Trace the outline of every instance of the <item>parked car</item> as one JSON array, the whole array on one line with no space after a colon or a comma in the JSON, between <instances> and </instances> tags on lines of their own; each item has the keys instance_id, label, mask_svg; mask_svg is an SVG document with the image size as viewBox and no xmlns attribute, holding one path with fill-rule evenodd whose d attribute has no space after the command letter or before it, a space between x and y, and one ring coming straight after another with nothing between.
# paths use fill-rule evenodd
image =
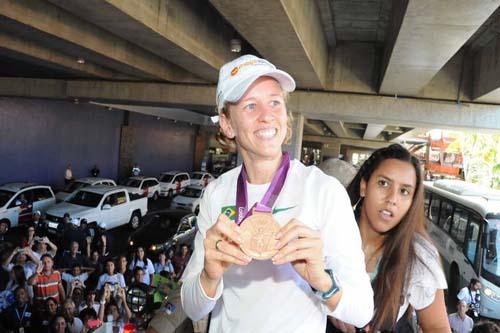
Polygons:
<instances>
[{"instance_id":1,"label":"parked car","mask_svg":"<svg viewBox=\"0 0 500 333\"><path fill-rule=\"evenodd\" d=\"M81 219L86 219L90 226L96 225L105 229L112 229L128 223L132 229L136 229L140 226L142 218L147 214L147 198L129 193L126 188L118 186L114 187L100 185L102 186L91 186L80 190L66 201L57 204L47 211L47 218L49 225L49 231L55 232L59 223L62 223L64 214L69 213L71 218L78 226Z\"/></svg>"},{"instance_id":2,"label":"parked car","mask_svg":"<svg viewBox=\"0 0 500 333\"><path fill-rule=\"evenodd\" d=\"M148 198L151 198L156 201L160 194L160 184L158 180L153 177L136 176L134 177L130 177L124 182L123 186L126 187L129 192L133 194L140 195L144 196Z\"/></svg>"},{"instance_id":3,"label":"parked car","mask_svg":"<svg viewBox=\"0 0 500 333\"><path fill-rule=\"evenodd\" d=\"M10 227L13 227L32 221L32 215L34 211L39 211L44 212L51 206L55 204L56 200L53 192L50 186L42 185L38 185L33 183L21 182L9 183L0 186L0 220L7 219Z\"/></svg>"},{"instance_id":4,"label":"parked car","mask_svg":"<svg viewBox=\"0 0 500 333\"><path fill-rule=\"evenodd\" d=\"M185 187L190 185L190 178L188 172L173 171L165 172L160 175L159 179L161 187L160 194L161 196L165 196L171 198L175 195L179 194L183 191Z\"/></svg>"},{"instance_id":5,"label":"parked car","mask_svg":"<svg viewBox=\"0 0 500 333\"><path fill-rule=\"evenodd\" d=\"M141 246L148 252L154 255L161 251L165 251L175 245L187 244L192 246L196 232L196 215L192 214L186 214L186 211L180 210L163 210L150 215L145 219L143 226L130 235L128 241L129 247L131 251L137 247Z\"/></svg>"},{"instance_id":6,"label":"parked car","mask_svg":"<svg viewBox=\"0 0 500 333\"><path fill-rule=\"evenodd\" d=\"M192 172L190 175L191 181L190 185L196 185L206 187L211 181L215 179L215 177L211 174L207 172L199 171L195 171L197 172Z\"/></svg>"},{"instance_id":7,"label":"parked car","mask_svg":"<svg viewBox=\"0 0 500 333\"><path fill-rule=\"evenodd\" d=\"M178 209L185 209L190 211L198 215L201 198L204 193L205 187L197 185L198 186L187 186L183 193L177 196L173 199L171 204L171 208Z\"/></svg>"},{"instance_id":8,"label":"parked car","mask_svg":"<svg viewBox=\"0 0 500 333\"><path fill-rule=\"evenodd\" d=\"M116 186L115 181L111 179L95 177L85 177L87 178L82 178L75 180L71 182L61 191L56 194L56 199L58 202L66 200L68 198L78 190L90 186L104 185L107 186Z\"/></svg>"}]
</instances>

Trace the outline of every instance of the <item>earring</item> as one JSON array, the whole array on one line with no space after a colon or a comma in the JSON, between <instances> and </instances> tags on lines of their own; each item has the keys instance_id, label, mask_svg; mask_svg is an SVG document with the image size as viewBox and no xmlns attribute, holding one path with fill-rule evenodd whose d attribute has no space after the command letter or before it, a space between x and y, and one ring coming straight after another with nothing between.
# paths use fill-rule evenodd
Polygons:
<instances>
[{"instance_id":1,"label":"earring","mask_svg":"<svg viewBox=\"0 0 500 333\"><path fill-rule=\"evenodd\" d=\"M364 200L364 196L360 196L357 201L352 207L353 211L356 211L357 207L361 201L363 198Z\"/></svg>"}]
</instances>

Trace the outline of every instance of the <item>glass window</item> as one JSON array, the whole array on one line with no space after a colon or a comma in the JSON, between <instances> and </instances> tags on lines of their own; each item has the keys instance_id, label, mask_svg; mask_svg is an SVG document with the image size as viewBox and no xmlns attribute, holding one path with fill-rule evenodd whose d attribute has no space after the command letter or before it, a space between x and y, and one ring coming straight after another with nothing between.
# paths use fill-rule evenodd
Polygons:
<instances>
[{"instance_id":1,"label":"glass window","mask_svg":"<svg viewBox=\"0 0 500 333\"><path fill-rule=\"evenodd\" d=\"M182 233L187 231L191 229L192 228L190 224L190 223L187 222L179 224L178 233Z\"/></svg>"},{"instance_id":2,"label":"glass window","mask_svg":"<svg viewBox=\"0 0 500 333\"><path fill-rule=\"evenodd\" d=\"M431 193L427 191L425 193L424 204L424 208L425 216L429 216L429 209L431 198ZM208 174L206 177L208 178Z\"/></svg>"},{"instance_id":3,"label":"glass window","mask_svg":"<svg viewBox=\"0 0 500 333\"><path fill-rule=\"evenodd\" d=\"M494 275L498 278L500 278L500 220L496 219L489 219L487 226L487 231L484 235L485 239L484 243L485 249L483 249L483 269Z\"/></svg>"},{"instance_id":4,"label":"glass window","mask_svg":"<svg viewBox=\"0 0 500 333\"><path fill-rule=\"evenodd\" d=\"M14 207L19 206L26 205L33 202L33 191L31 190L26 190L17 195L11 203L9 207Z\"/></svg>"},{"instance_id":5,"label":"glass window","mask_svg":"<svg viewBox=\"0 0 500 333\"><path fill-rule=\"evenodd\" d=\"M430 216L429 216L432 221L437 224L439 219L439 214L440 202L441 202L439 197L435 195L434 194L431 198L430 212Z\"/></svg>"},{"instance_id":6,"label":"glass window","mask_svg":"<svg viewBox=\"0 0 500 333\"><path fill-rule=\"evenodd\" d=\"M49 189L45 188L39 188L33 190L33 200L35 201L39 201L48 199L52 198L52 194Z\"/></svg>"},{"instance_id":7,"label":"glass window","mask_svg":"<svg viewBox=\"0 0 500 333\"><path fill-rule=\"evenodd\" d=\"M446 201L442 201L441 204L439 223L440 227L447 232L449 232L449 231L453 217L453 206L450 202Z\"/></svg>"},{"instance_id":8,"label":"glass window","mask_svg":"<svg viewBox=\"0 0 500 333\"><path fill-rule=\"evenodd\" d=\"M451 229L451 235L460 246L463 246L464 244L465 233L469 216L468 211L460 207L456 207L453 216L453 221Z\"/></svg>"},{"instance_id":9,"label":"glass window","mask_svg":"<svg viewBox=\"0 0 500 333\"><path fill-rule=\"evenodd\" d=\"M480 233L480 218L476 216L472 217L467 230L464 249L466 256L472 264L476 265L476 258L478 247L478 242Z\"/></svg>"},{"instance_id":10,"label":"glass window","mask_svg":"<svg viewBox=\"0 0 500 333\"><path fill-rule=\"evenodd\" d=\"M126 196L125 192L122 191L122 192L115 193L108 196L105 200L103 204L105 205L108 204L112 206L112 207L126 203Z\"/></svg>"}]
</instances>

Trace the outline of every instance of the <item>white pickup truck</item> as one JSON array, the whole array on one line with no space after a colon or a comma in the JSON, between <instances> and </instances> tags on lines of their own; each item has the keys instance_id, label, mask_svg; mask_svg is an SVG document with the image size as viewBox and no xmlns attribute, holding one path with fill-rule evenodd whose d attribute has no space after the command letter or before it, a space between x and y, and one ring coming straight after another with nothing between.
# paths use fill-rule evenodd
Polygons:
<instances>
[{"instance_id":1,"label":"white pickup truck","mask_svg":"<svg viewBox=\"0 0 500 333\"><path fill-rule=\"evenodd\" d=\"M147 215L147 198L131 194L123 187L113 187L100 185L98 186L90 186L78 191L68 200L57 204L47 211L47 219L49 223L49 230L54 231L62 221L65 213L69 213L72 220L78 225L81 219L86 219L90 226L95 225L105 229L112 229L128 223L133 230L139 227L143 216Z\"/></svg>"}]
</instances>

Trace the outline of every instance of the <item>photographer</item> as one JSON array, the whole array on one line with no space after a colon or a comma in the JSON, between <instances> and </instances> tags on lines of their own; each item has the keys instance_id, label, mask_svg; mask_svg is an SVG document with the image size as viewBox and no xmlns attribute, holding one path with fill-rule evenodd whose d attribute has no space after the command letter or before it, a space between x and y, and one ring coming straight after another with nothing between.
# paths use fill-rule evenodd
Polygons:
<instances>
[{"instance_id":1,"label":"photographer","mask_svg":"<svg viewBox=\"0 0 500 333\"><path fill-rule=\"evenodd\" d=\"M470 281L469 285L461 289L457 296L458 300L463 301L469 306L469 310L467 311L467 315L471 317L475 321L479 320L480 298L480 294L481 284L478 279L472 278Z\"/></svg>"},{"instance_id":2,"label":"photographer","mask_svg":"<svg viewBox=\"0 0 500 333\"><path fill-rule=\"evenodd\" d=\"M51 242L49 238L45 236L43 237L35 236L33 240L34 245L36 250L32 253L39 259L45 254L49 254L53 257L55 257L58 248L57 247L53 242Z\"/></svg>"},{"instance_id":3,"label":"photographer","mask_svg":"<svg viewBox=\"0 0 500 333\"><path fill-rule=\"evenodd\" d=\"M11 253L6 259L3 263L3 268L9 273L15 265L19 265L23 267L25 274L26 278L29 278L34 273L39 262L39 260L34 254L32 250L28 247L23 248L17 247ZM29 257L32 261L28 261ZM11 262L14 261L14 263Z\"/></svg>"},{"instance_id":4,"label":"photographer","mask_svg":"<svg viewBox=\"0 0 500 333\"><path fill-rule=\"evenodd\" d=\"M119 273L115 273L115 265L114 261L110 258L108 258L105 262L105 273L100 276L98 281L97 288L99 290L101 290L106 283L117 284L122 288L126 287L123 275Z\"/></svg>"},{"instance_id":5,"label":"photographer","mask_svg":"<svg viewBox=\"0 0 500 333\"><path fill-rule=\"evenodd\" d=\"M125 323L129 321L132 316L132 314L127 304L126 299L125 289L117 286L114 290L114 292L109 283L104 286L103 292L101 298L99 312L99 319L103 322L107 322L112 321L114 326L121 326Z\"/></svg>"},{"instance_id":6,"label":"photographer","mask_svg":"<svg viewBox=\"0 0 500 333\"><path fill-rule=\"evenodd\" d=\"M70 269L62 269L63 273L62 274L62 280L65 281L68 286L77 285L81 286L82 288L86 288L85 282L88 278L90 273L91 273L95 270L93 268L83 267L77 262L74 262L71 268L71 274L64 272ZM69 287L68 289L68 295L70 292Z\"/></svg>"}]
</instances>

